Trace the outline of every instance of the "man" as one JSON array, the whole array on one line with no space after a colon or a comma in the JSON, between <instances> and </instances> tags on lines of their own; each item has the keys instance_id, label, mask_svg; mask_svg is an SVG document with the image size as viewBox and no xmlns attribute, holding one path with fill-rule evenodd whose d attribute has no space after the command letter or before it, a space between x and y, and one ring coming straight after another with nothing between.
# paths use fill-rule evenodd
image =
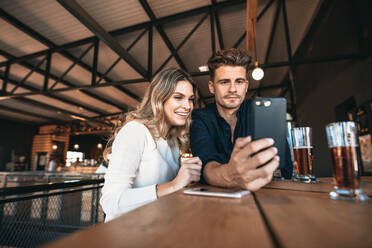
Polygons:
<instances>
[{"instance_id":1,"label":"man","mask_svg":"<svg viewBox=\"0 0 372 248\"><path fill-rule=\"evenodd\" d=\"M203 109L195 110L192 115L193 120L190 131L191 139L191 148L194 156L199 156L203 163L202 176L203 180L212 185L228 187L238 187L253 191L256 191L271 181L274 172L279 165L280 158L277 155L277 149L271 145L275 142L270 138L251 141L251 132L248 125L249 121L249 100L244 101L248 88L248 82L247 77L248 69L251 59L244 51L233 48L219 51L209 59L208 64L210 76L210 80L208 84L210 92L215 95L215 103L208 105ZM259 168L256 167L266 164Z\"/></svg>"}]
</instances>

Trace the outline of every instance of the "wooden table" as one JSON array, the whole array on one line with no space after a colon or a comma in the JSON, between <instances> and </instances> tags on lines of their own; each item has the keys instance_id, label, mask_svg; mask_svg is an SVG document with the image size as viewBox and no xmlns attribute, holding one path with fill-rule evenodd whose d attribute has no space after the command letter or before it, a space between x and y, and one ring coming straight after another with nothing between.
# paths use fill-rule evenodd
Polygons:
<instances>
[{"instance_id":1,"label":"wooden table","mask_svg":"<svg viewBox=\"0 0 372 248\"><path fill-rule=\"evenodd\" d=\"M51 244L46 247L196 247L363 247L372 247L372 199L365 203L331 200L328 194L332 186L329 178L325 178L318 184L300 184L287 181L281 181L273 182L257 192L246 196L241 199L227 199L185 195L180 191L162 198L152 203L135 210L108 223L84 230ZM372 191L372 180L364 180L363 188L369 195Z\"/></svg>"}]
</instances>

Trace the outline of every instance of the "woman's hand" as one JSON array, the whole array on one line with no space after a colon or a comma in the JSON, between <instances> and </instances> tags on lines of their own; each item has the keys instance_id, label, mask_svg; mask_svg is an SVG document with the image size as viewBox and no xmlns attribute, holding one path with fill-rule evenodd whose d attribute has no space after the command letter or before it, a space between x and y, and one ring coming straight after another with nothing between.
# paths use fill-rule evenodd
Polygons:
<instances>
[{"instance_id":1,"label":"woman's hand","mask_svg":"<svg viewBox=\"0 0 372 248\"><path fill-rule=\"evenodd\" d=\"M180 169L175 179L172 181L174 186L177 190L182 188L186 186L192 182L197 182L200 180L201 170L202 163L199 157L194 157L192 158L182 159Z\"/></svg>"},{"instance_id":2,"label":"woman's hand","mask_svg":"<svg viewBox=\"0 0 372 248\"><path fill-rule=\"evenodd\" d=\"M202 163L199 157L192 157L194 158L189 158L181 160L180 170L179 171L176 177L171 181L166 183L160 184L157 185L157 197L160 197L174 192L186 186L192 182L198 182L200 179L201 171L201 167Z\"/></svg>"}]
</instances>

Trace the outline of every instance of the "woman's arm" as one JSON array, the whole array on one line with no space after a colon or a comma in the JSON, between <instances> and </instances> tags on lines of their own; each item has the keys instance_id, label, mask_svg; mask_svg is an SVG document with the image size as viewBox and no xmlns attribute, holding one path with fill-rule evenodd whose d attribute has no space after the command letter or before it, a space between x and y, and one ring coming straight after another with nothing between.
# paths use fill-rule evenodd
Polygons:
<instances>
[{"instance_id":1,"label":"woman's arm","mask_svg":"<svg viewBox=\"0 0 372 248\"><path fill-rule=\"evenodd\" d=\"M201 166L202 165L201 161L198 157L194 157L181 162L181 164L180 169L176 177L176 178L169 182L157 185L157 196L160 197L174 192L186 186L190 183L193 182L197 182L200 180Z\"/></svg>"},{"instance_id":2,"label":"woman's arm","mask_svg":"<svg viewBox=\"0 0 372 248\"><path fill-rule=\"evenodd\" d=\"M133 188L134 183L141 160L147 141L146 132L148 132L147 127L137 122L133 121L126 124L118 133L113 143L110 162L105 177L105 183L102 192L102 196L100 202L107 217L107 221L121 214L146 203L156 199L156 189L154 185L138 188Z\"/></svg>"}]
</instances>

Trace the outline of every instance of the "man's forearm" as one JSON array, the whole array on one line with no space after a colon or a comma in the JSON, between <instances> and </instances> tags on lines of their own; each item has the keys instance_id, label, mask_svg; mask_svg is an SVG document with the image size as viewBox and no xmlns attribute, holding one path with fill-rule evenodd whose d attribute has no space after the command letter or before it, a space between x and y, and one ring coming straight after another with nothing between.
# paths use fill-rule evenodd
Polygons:
<instances>
[{"instance_id":1,"label":"man's forearm","mask_svg":"<svg viewBox=\"0 0 372 248\"><path fill-rule=\"evenodd\" d=\"M204 168L203 174L205 179L207 183L215 186L230 187L236 187L237 185L232 177L229 172L228 165L229 164L221 164L215 161L211 161L206 164Z\"/></svg>"}]
</instances>

